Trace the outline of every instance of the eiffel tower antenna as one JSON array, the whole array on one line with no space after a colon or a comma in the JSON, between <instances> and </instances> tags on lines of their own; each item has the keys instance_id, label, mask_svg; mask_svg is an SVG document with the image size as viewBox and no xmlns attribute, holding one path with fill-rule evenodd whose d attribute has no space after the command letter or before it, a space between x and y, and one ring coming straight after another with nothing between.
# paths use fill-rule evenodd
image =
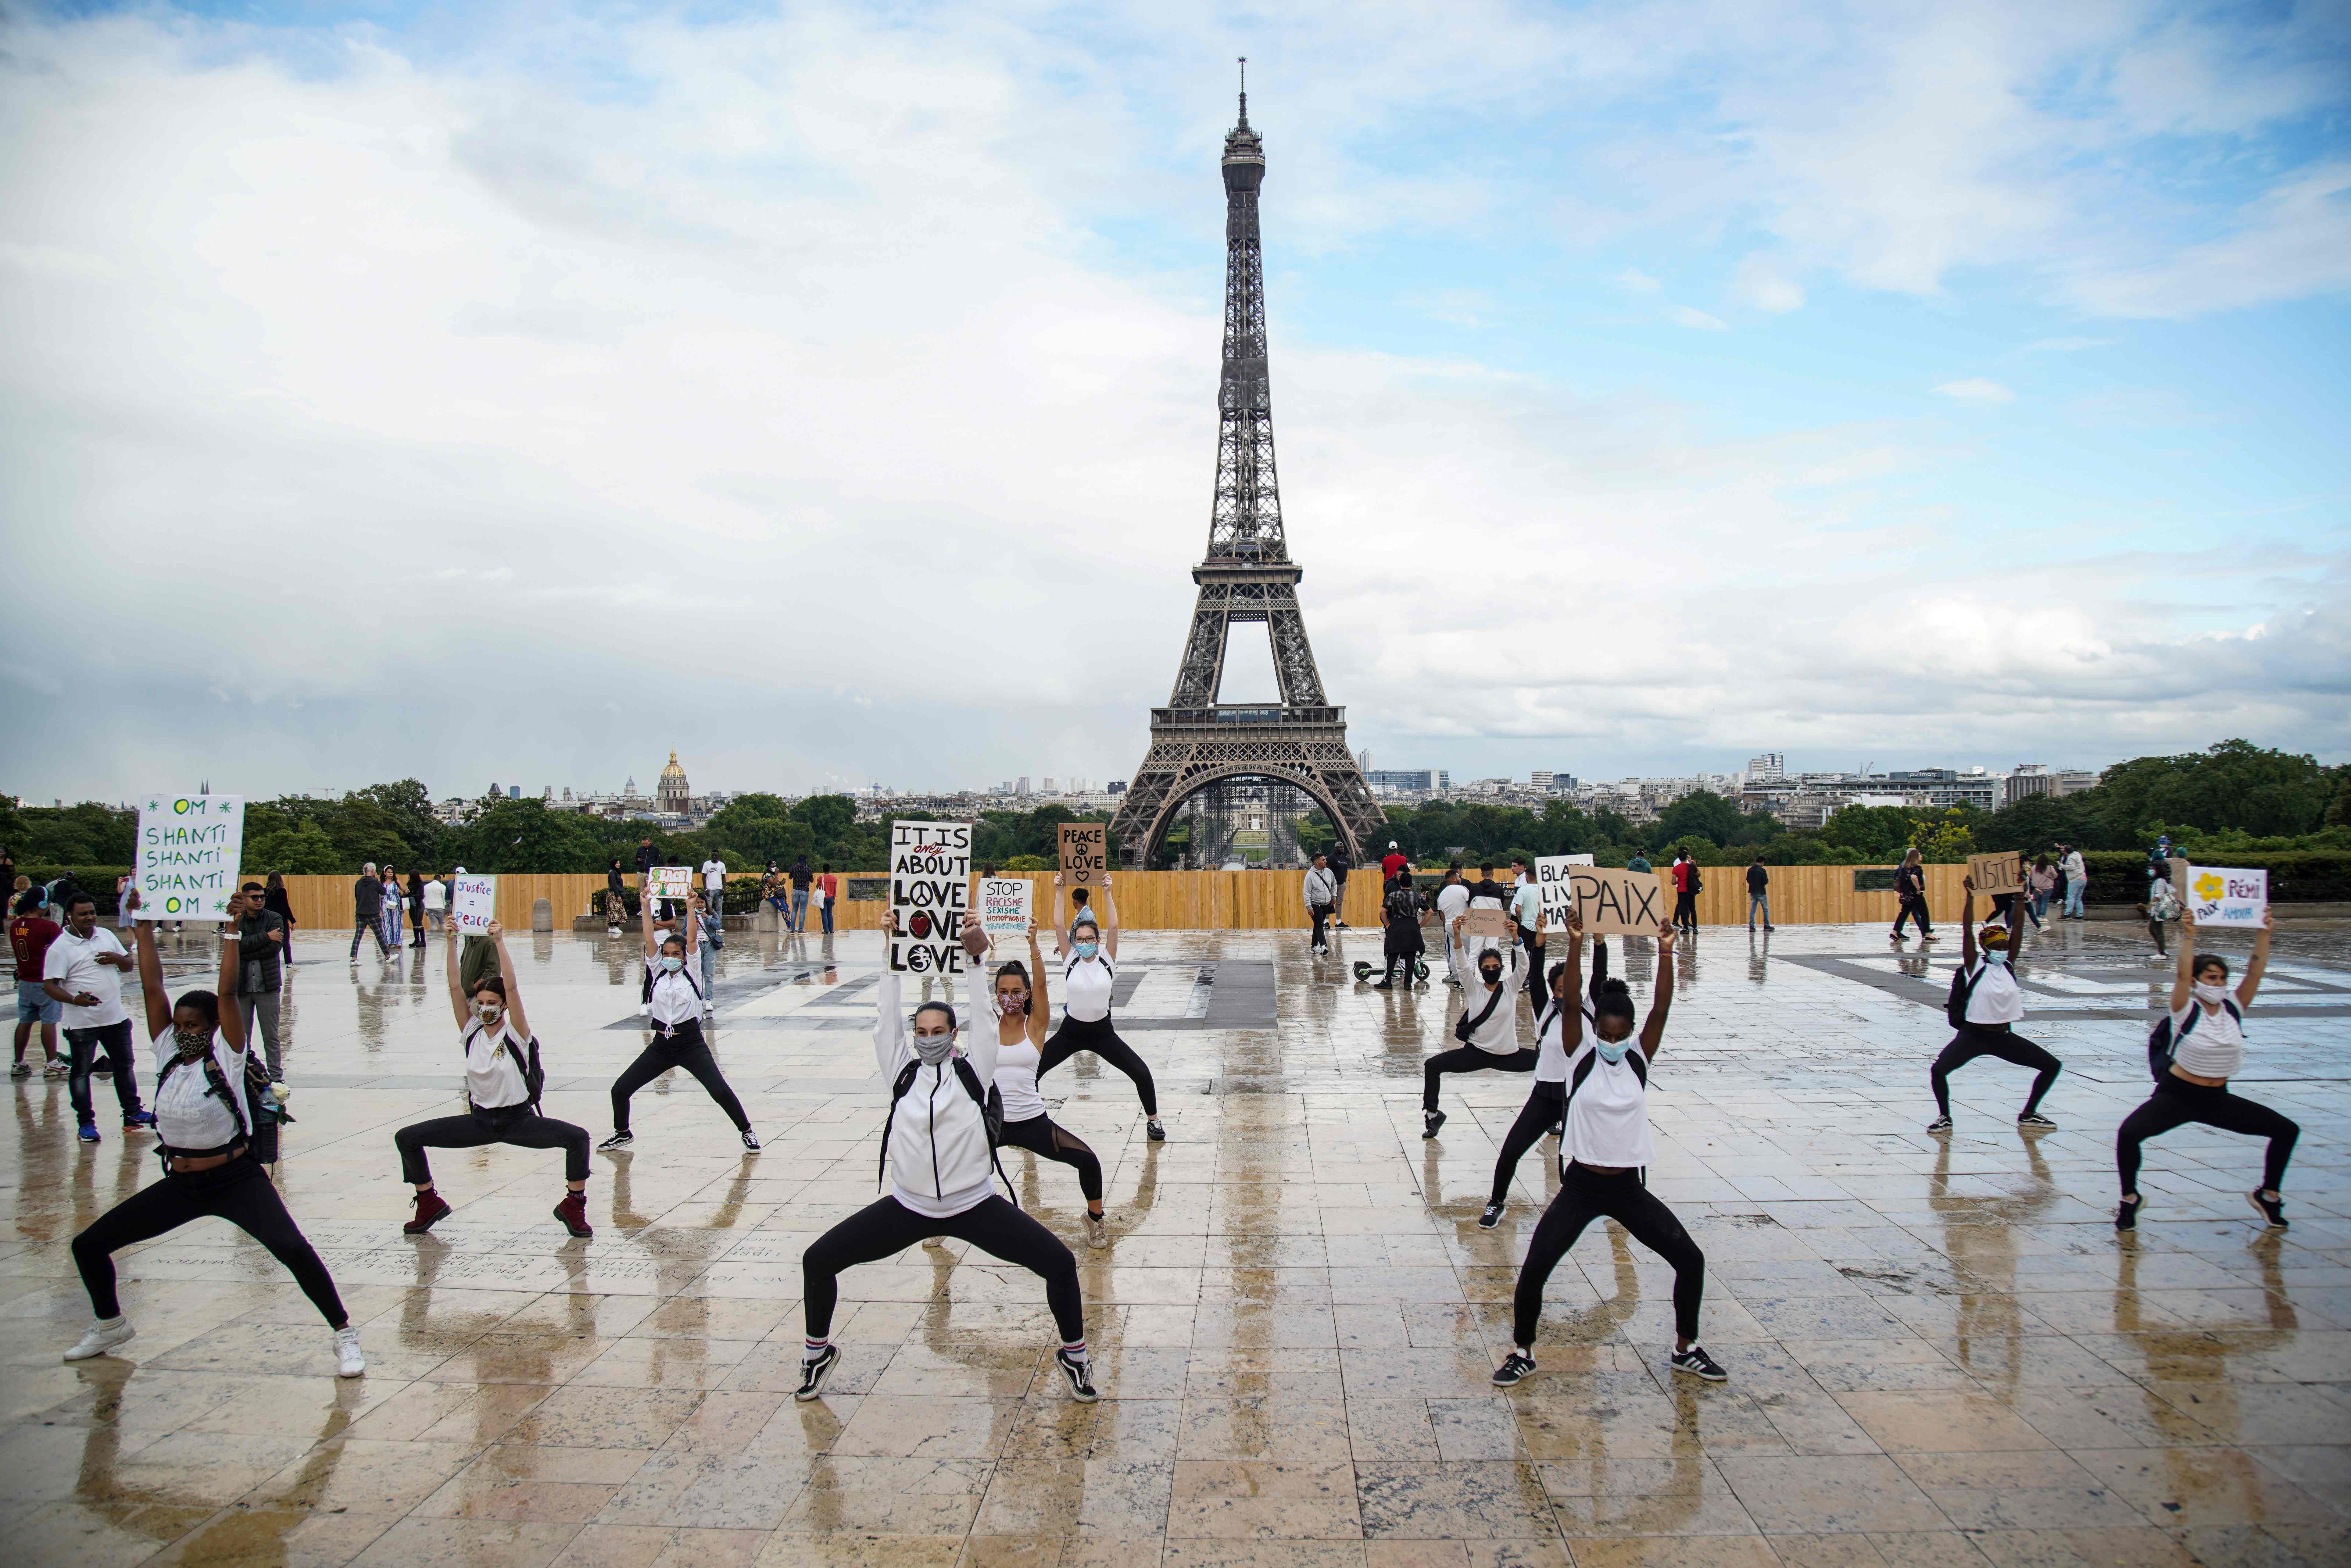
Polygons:
<instances>
[{"instance_id":1,"label":"eiffel tower antenna","mask_svg":"<svg viewBox=\"0 0 2351 1568\"><path fill-rule=\"evenodd\" d=\"M1245 58L1241 58L1240 120L1226 138L1221 170L1228 200L1228 253L1217 468L1206 557L1192 572L1199 594L1168 706L1152 710L1152 745L1109 830L1125 866L1144 869L1164 854L1166 833L1186 801L1209 791L1284 787L1301 792L1323 810L1351 857L1360 863L1385 821L1346 742L1344 709L1327 703L1295 592L1302 570L1289 559L1280 501L1271 425L1259 201L1266 164L1260 138L1246 118ZM1220 703L1221 673L1232 624L1265 623L1270 637L1280 697L1275 706ZM1222 859L1224 846L1192 842L1184 853L1196 865Z\"/></svg>"}]
</instances>

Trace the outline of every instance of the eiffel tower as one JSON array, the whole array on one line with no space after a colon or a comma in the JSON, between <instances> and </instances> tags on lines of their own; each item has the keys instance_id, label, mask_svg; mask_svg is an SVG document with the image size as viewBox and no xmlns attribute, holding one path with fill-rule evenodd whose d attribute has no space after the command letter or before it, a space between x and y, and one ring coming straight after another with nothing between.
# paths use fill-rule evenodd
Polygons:
<instances>
[{"instance_id":1,"label":"eiffel tower","mask_svg":"<svg viewBox=\"0 0 2351 1568\"><path fill-rule=\"evenodd\" d=\"M1346 742L1344 709L1327 703L1295 592L1302 571L1288 556L1279 498L1272 436L1258 195L1265 168L1261 140L1248 121L1244 75L1238 125L1226 137L1221 170L1228 200L1228 251L1217 476L1207 555L1191 571L1199 594L1169 705L1152 709L1150 748L1108 831L1125 866L1149 867L1184 803L1207 791L1287 784L1322 807L1358 865L1378 841L1384 820ZM1228 641L1234 622L1268 624L1280 690L1278 705L1226 704L1218 700Z\"/></svg>"}]
</instances>

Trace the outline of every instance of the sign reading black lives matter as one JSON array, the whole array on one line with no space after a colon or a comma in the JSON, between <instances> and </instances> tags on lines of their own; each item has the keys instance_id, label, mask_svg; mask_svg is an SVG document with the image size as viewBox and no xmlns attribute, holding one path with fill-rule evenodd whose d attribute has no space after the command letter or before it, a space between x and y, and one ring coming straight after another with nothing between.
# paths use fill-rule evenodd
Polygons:
<instances>
[{"instance_id":1,"label":"sign reading black lives matter","mask_svg":"<svg viewBox=\"0 0 2351 1568\"><path fill-rule=\"evenodd\" d=\"M1593 866L1582 856L1539 857L1534 863L1541 904L1549 932L1563 930L1571 905L1581 912L1587 935L1654 934L1667 914L1662 904L1660 879L1655 874Z\"/></svg>"},{"instance_id":2,"label":"sign reading black lives matter","mask_svg":"<svg viewBox=\"0 0 2351 1568\"><path fill-rule=\"evenodd\" d=\"M959 940L969 899L971 823L898 821L892 823L890 901L897 929L888 946L891 971L920 975L952 975L963 973L965 955Z\"/></svg>"}]
</instances>

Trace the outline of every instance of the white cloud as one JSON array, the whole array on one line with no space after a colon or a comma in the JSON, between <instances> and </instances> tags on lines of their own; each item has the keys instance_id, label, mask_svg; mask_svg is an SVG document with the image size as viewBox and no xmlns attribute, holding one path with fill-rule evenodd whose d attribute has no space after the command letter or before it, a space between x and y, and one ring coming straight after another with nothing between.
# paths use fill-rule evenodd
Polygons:
<instances>
[{"instance_id":1,"label":"white cloud","mask_svg":"<svg viewBox=\"0 0 2351 1568\"><path fill-rule=\"evenodd\" d=\"M2010 388L1997 382L1979 377L1954 381L1939 384L1933 389L1938 393L1959 401L1983 403L2002 403L2013 401L2015 394Z\"/></svg>"},{"instance_id":2,"label":"white cloud","mask_svg":"<svg viewBox=\"0 0 2351 1568\"><path fill-rule=\"evenodd\" d=\"M1740 262L1734 275L1733 287L1741 301L1771 313L1785 313L1802 308L1806 298L1803 288L1774 262L1761 255L1750 255Z\"/></svg>"},{"instance_id":3,"label":"white cloud","mask_svg":"<svg viewBox=\"0 0 2351 1568\"><path fill-rule=\"evenodd\" d=\"M1706 312L1687 306L1676 306L1668 308L1667 318L1677 324L1689 329L1714 331L1729 331L1729 324Z\"/></svg>"},{"instance_id":4,"label":"white cloud","mask_svg":"<svg viewBox=\"0 0 2351 1568\"><path fill-rule=\"evenodd\" d=\"M1653 293L1660 291L1663 286L1659 279L1635 269L1628 268L1614 275L1612 280L1619 287L1630 292Z\"/></svg>"}]
</instances>

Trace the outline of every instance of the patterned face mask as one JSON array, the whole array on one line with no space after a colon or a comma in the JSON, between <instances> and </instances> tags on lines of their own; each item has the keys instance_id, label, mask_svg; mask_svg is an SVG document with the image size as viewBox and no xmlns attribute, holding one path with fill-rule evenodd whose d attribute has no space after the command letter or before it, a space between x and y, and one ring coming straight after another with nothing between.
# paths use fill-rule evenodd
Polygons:
<instances>
[{"instance_id":1,"label":"patterned face mask","mask_svg":"<svg viewBox=\"0 0 2351 1568\"><path fill-rule=\"evenodd\" d=\"M192 1061L201 1059L209 1050L212 1038L211 1031L200 1029L185 1029L175 1026L172 1031L175 1048L180 1060Z\"/></svg>"}]
</instances>

